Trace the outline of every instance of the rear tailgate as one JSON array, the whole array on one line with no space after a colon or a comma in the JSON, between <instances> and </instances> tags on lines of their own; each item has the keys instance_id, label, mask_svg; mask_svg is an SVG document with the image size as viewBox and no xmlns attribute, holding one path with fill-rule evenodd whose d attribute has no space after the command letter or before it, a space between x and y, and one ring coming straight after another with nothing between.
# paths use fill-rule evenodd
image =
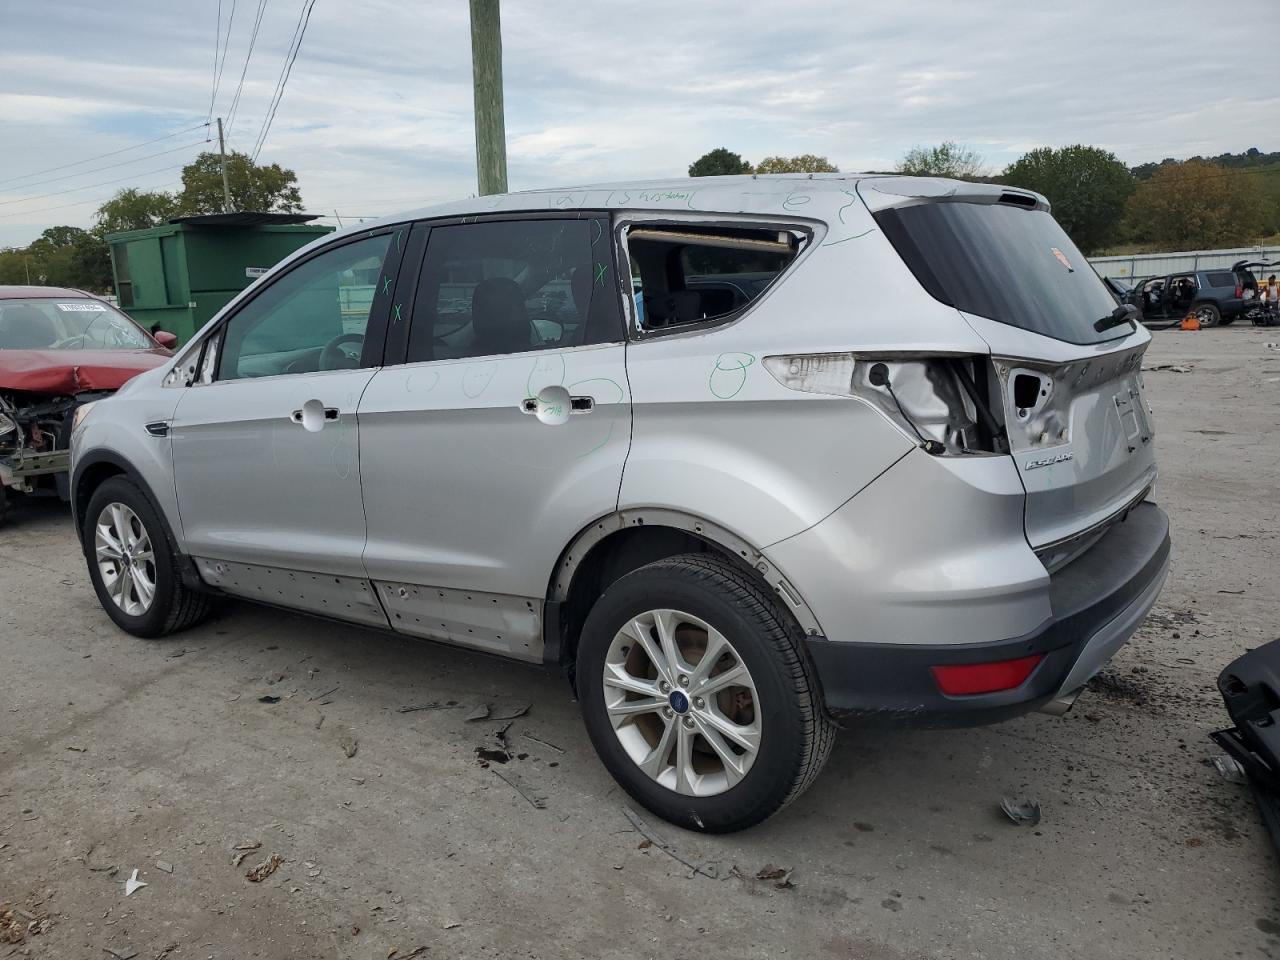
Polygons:
<instances>
[{"instance_id":1,"label":"rear tailgate","mask_svg":"<svg viewBox=\"0 0 1280 960\"><path fill-rule=\"evenodd\" d=\"M1153 429L1141 382L1141 360L1151 337L1139 324L1127 322L1099 331L1094 324L1114 311L1118 303L1048 211L1048 204L1038 195L992 185L951 183L945 191L934 181L890 180L866 181L858 187L881 228L928 293L955 308L990 347L1009 448L1026 491L1026 537L1052 570L1079 553L1149 490L1155 478Z\"/></svg>"}]
</instances>

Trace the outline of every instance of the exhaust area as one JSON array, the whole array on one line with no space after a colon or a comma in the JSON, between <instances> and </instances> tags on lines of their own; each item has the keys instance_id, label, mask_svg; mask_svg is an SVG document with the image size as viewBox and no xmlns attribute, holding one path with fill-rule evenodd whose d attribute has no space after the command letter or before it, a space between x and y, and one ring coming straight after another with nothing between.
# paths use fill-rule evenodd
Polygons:
<instances>
[{"instance_id":1,"label":"exhaust area","mask_svg":"<svg viewBox=\"0 0 1280 960\"><path fill-rule=\"evenodd\" d=\"M1054 716L1063 716L1069 711L1084 688L1080 687L1075 690L1051 700L1039 707L1038 712Z\"/></svg>"}]
</instances>

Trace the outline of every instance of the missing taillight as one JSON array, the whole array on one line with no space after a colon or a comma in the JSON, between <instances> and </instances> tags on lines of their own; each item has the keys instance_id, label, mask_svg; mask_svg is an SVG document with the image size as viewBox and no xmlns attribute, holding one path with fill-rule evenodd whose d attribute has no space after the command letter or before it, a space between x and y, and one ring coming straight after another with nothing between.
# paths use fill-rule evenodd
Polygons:
<instances>
[{"instance_id":1,"label":"missing taillight","mask_svg":"<svg viewBox=\"0 0 1280 960\"><path fill-rule=\"evenodd\" d=\"M764 366L784 387L802 392L852 397L871 404L913 441L934 455L986 454L1003 451L1003 429L992 414L985 391L987 358L978 357L922 357L895 355L838 353L765 357Z\"/></svg>"}]
</instances>

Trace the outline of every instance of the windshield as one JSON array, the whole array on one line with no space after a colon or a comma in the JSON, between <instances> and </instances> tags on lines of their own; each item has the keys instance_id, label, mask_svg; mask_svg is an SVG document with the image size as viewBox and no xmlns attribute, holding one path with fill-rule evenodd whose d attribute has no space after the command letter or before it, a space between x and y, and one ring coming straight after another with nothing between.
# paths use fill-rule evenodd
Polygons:
<instances>
[{"instance_id":1,"label":"windshield","mask_svg":"<svg viewBox=\"0 0 1280 960\"><path fill-rule=\"evenodd\" d=\"M132 350L153 348L157 345L129 318L102 301L88 298L69 297L60 299L39 298L0 300L0 349L17 350Z\"/></svg>"},{"instance_id":2,"label":"windshield","mask_svg":"<svg viewBox=\"0 0 1280 960\"><path fill-rule=\"evenodd\" d=\"M1002 203L939 202L884 209L874 217L917 279L933 297L960 310L1064 341L1085 345L1125 335L1133 329L1125 324L1101 331L1094 330L1095 322L1112 314L1117 304L1087 260L1048 212Z\"/></svg>"}]
</instances>

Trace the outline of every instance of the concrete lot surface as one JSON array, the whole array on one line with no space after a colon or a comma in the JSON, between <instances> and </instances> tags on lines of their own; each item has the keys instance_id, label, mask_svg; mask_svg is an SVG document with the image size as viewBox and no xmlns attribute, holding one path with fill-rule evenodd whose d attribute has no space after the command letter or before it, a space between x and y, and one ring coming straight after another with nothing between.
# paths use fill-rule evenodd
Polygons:
<instances>
[{"instance_id":1,"label":"concrete lot surface","mask_svg":"<svg viewBox=\"0 0 1280 960\"><path fill-rule=\"evenodd\" d=\"M530 667L244 604L227 604L213 622L160 642L139 641L115 629L98 607L62 504L27 502L0 529L0 899L14 925L0 929L0 957L151 958L625 957L986 958L1280 958L1277 861L1247 791L1214 773L1207 734L1226 721L1213 679L1235 655L1280 635L1280 566L1277 562L1280 368L1279 332L1234 327L1193 333L1157 332L1146 366L1181 365L1145 374L1159 434L1160 494L1176 533L1172 576L1152 617L1066 718L1037 715L985 729L948 732L845 732L816 786L780 816L746 833L716 838L682 832L644 813L644 821L687 862L710 865L697 874L637 832L622 810L626 800L595 758L564 680ZM533 706L506 731L514 759L482 768L474 751L501 722L465 719L481 703L498 713L522 700ZM1038 797L1044 818L1037 828L1014 826L997 809L1004 794ZM245 874L275 854L284 862L260 883ZM754 879L768 864L791 871L788 882ZM135 870L147 885L126 897L124 882Z\"/></svg>"}]
</instances>

